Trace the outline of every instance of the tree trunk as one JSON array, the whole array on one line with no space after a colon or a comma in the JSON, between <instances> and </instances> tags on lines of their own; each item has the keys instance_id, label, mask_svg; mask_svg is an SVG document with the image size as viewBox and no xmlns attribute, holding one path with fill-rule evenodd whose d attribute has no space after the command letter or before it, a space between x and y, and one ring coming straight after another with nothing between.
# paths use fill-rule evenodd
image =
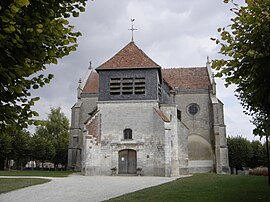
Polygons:
<instances>
[{"instance_id":1,"label":"tree trunk","mask_svg":"<svg viewBox=\"0 0 270 202\"><path fill-rule=\"evenodd\" d=\"M31 169L33 172L34 168L34 160L30 161L31 163Z\"/></svg>"},{"instance_id":2,"label":"tree trunk","mask_svg":"<svg viewBox=\"0 0 270 202\"><path fill-rule=\"evenodd\" d=\"M0 158L0 170L4 170L4 169L5 165L4 167L5 163L5 159L4 158Z\"/></svg>"},{"instance_id":3,"label":"tree trunk","mask_svg":"<svg viewBox=\"0 0 270 202\"><path fill-rule=\"evenodd\" d=\"M12 170L11 169L11 160L8 160L8 171Z\"/></svg>"},{"instance_id":4,"label":"tree trunk","mask_svg":"<svg viewBox=\"0 0 270 202\"><path fill-rule=\"evenodd\" d=\"M266 138L266 145L267 155L267 159L268 173L268 184L270 187L270 165L269 152L268 137L267 135Z\"/></svg>"},{"instance_id":5,"label":"tree trunk","mask_svg":"<svg viewBox=\"0 0 270 202\"><path fill-rule=\"evenodd\" d=\"M16 159L16 170L20 170L19 163L19 161L17 157Z\"/></svg>"}]
</instances>

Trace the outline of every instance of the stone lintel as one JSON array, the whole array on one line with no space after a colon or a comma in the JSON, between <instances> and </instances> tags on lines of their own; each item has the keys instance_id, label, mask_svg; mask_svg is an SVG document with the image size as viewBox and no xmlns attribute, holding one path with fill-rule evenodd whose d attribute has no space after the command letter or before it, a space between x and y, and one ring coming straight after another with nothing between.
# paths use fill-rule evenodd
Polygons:
<instances>
[{"instance_id":1,"label":"stone lintel","mask_svg":"<svg viewBox=\"0 0 270 202\"><path fill-rule=\"evenodd\" d=\"M116 101L110 100L112 101L98 101L95 103L100 104L110 104L115 103L113 104L128 103L140 103L138 104L143 103L156 103L159 101L157 100L114 100Z\"/></svg>"},{"instance_id":2,"label":"stone lintel","mask_svg":"<svg viewBox=\"0 0 270 202\"><path fill-rule=\"evenodd\" d=\"M120 142L112 142L111 145L112 146L129 145L133 145L131 146L138 145L144 145L144 142L135 142L127 141L124 141Z\"/></svg>"}]
</instances>

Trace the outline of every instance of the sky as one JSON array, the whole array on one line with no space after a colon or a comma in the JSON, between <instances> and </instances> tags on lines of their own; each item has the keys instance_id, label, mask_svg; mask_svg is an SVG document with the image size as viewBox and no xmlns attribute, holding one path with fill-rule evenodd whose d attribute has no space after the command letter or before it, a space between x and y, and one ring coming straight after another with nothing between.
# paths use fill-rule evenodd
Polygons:
<instances>
[{"instance_id":1,"label":"sky","mask_svg":"<svg viewBox=\"0 0 270 202\"><path fill-rule=\"evenodd\" d=\"M134 40L137 46L141 49L151 58L163 68L184 67L201 67L206 65L206 59L209 55L210 60L222 57L218 52L220 48L209 38L218 36L217 28L227 26L234 14L229 10L233 4L224 4L222 0L165 0L96 0L87 2L86 12L80 14L79 18L70 19L70 23L75 26L75 30L79 31L83 34L78 40L78 50L60 60L57 65L50 65L47 70L41 73L47 74L51 72L55 76L51 83L32 94L41 98L33 109L37 111L40 115L39 119L45 119L50 112L50 108L60 107L66 116L71 120L71 108L76 101L77 89L79 78L83 79L89 66L89 61L92 61L92 66L94 69L109 59L127 44L131 41L131 23L131 19L135 19L133 27L137 29L134 33ZM249 122L250 118L244 114L241 105L234 95L234 87L224 88L224 79L216 79L217 85L217 96L224 103L225 123L227 127L227 136L235 136L240 135L250 140L255 139L252 133L253 125Z\"/></svg>"}]
</instances>

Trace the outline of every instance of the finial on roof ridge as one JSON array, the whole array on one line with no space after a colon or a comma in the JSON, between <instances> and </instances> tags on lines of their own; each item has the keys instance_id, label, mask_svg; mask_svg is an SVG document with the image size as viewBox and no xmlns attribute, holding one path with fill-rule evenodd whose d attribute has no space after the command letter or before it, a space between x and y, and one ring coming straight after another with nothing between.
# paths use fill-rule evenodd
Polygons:
<instances>
[{"instance_id":1,"label":"finial on roof ridge","mask_svg":"<svg viewBox=\"0 0 270 202\"><path fill-rule=\"evenodd\" d=\"M210 63L209 56L207 56L207 63Z\"/></svg>"},{"instance_id":2,"label":"finial on roof ridge","mask_svg":"<svg viewBox=\"0 0 270 202\"><path fill-rule=\"evenodd\" d=\"M81 95L82 90L82 86L81 85L82 81L80 77L78 84L77 91L77 98L79 101L81 97L80 93Z\"/></svg>"},{"instance_id":3,"label":"finial on roof ridge","mask_svg":"<svg viewBox=\"0 0 270 202\"><path fill-rule=\"evenodd\" d=\"M87 69L92 69L92 61L90 60L89 64L89 68Z\"/></svg>"}]
</instances>

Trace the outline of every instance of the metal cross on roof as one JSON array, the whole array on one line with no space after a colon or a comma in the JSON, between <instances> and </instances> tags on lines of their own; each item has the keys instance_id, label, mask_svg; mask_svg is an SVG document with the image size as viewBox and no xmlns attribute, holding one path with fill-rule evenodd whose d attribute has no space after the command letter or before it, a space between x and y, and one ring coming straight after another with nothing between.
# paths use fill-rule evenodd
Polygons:
<instances>
[{"instance_id":1,"label":"metal cross on roof","mask_svg":"<svg viewBox=\"0 0 270 202\"><path fill-rule=\"evenodd\" d=\"M136 19L131 19L132 26L131 29L127 29L132 31L132 37L131 41L133 42L133 31L138 30L134 28L133 27L133 23L135 20Z\"/></svg>"}]
</instances>

